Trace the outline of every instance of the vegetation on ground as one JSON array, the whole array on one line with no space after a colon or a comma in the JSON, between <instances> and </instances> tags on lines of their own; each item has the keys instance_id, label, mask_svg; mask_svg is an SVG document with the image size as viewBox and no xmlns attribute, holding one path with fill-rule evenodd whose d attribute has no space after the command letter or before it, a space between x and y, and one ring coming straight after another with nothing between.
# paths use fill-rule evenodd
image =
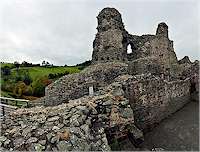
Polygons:
<instances>
[{"instance_id":1,"label":"vegetation on ground","mask_svg":"<svg viewBox=\"0 0 200 152\"><path fill-rule=\"evenodd\" d=\"M0 81L1 89L1 96L7 97L20 98L24 98L29 100L33 100L39 97L40 97L44 96L45 92L45 87L59 78L65 75L76 73L80 72L82 70L86 67L91 64L91 61L87 61L83 63L79 64L75 66L55 66L45 61L42 62L42 66L39 65L41 64L33 64L25 61L20 64L19 62L9 63L0 63L1 67L1 77Z\"/></svg>"}]
</instances>

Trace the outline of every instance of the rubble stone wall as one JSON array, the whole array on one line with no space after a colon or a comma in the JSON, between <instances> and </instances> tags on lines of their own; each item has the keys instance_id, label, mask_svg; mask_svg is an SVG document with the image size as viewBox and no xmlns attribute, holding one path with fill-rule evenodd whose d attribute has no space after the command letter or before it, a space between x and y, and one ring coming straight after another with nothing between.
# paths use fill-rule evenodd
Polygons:
<instances>
[{"instance_id":1,"label":"rubble stone wall","mask_svg":"<svg viewBox=\"0 0 200 152\"><path fill-rule=\"evenodd\" d=\"M71 100L67 103L52 107L37 107L26 109L24 108L17 110L8 116L6 118L1 124L0 150L5 151L5 150L36 151L106 151L110 150L107 137L110 139L110 137L115 138L125 137L128 135L136 139L143 138L143 134L138 128L134 126L134 121L133 110L132 110L128 100L124 97L124 93L122 89L122 84L115 82L107 87L106 89L99 91L97 96L90 97L90 96L83 97L75 100Z\"/></svg>"},{"instance_id":2,"label":"rubble stone wall","mask_svg":"<svg viewBox=\"0 0 200 152\"><path fill-rule=\"evenodd\" d=\"M67 101L72 99L76 99L89 94L89 86L93 86L96 92L99 88L104 87L109 84L113 82L115 78L119 76L127 73L128 65L124 63L113 63L97 64L87 68L79 73L68 75L61 78L56 81L48 86L46 87L45 97L41 99L45 101L45 105L52 105L50 106L61 104L59 103L67 102Z\"/></svg>"},{"instance_id":3,"label":"rubble stone wall","mask_svg":"<svg viewBox=\"0 0 200 152\"><path fill-rule=\"evenodd\" d=\"M128 94L131 106L134 111L135 122L138 126L138 127L142 129L146 129L150 128L153 124L160 122L160 121L178 110L191 100L190 95L190 88L191 84L189 79L184 80L180 80L168 82L165 80L158 77L151 77L149 80L149 78L134 80L132 80L129 84Z\"/></svg>"}]
</instances>

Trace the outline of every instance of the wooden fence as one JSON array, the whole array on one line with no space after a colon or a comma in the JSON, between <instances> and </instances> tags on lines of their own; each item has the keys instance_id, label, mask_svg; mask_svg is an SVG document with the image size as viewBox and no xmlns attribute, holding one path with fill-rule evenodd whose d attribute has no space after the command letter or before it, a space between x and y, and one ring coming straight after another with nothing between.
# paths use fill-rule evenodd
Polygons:
<instances>
[{"instance_id":1,"label":"wooden fence","mask_svg":"<svg viewBox=\"0 0 200 152\"><path fill-rule=\"evenodd\" d=\"M5 117L4 116L8 115L8 114L14 110L18 109L17 108L23 107L27 107L31 106L29 104L29 100L21 99L17 99L4 97L0 97L0 117L1 119Z\"/></svg>"}]
</instances>

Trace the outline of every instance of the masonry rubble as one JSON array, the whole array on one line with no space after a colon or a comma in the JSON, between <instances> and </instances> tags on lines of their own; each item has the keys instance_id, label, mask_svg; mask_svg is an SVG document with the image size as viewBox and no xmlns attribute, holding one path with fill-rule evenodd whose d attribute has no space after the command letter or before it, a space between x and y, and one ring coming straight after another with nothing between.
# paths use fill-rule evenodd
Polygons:
<instances>
[{"instance_id":1,"label":"masonry rubble","mask_svg":"<svg viewBox=\"0 0 200 152\"><path fill-rule=\"evenodd\" d=\"M99 150L104 151L111 150L107 138L109 136L113 136L113 138L119 138L127 136L127 132L136 140L143 140L143 134L134 124L133 112L128 101L124 96L124 92L122 89L122 84L119 82L115 82L102 90L98 91L96 96L87 96L77 99L68 101L68 103L64 103L60 105L52 107L35 107L27 109L19 109L6 118L4 123L2 125L2 130L0 140L0 142L2 149L14 150L43 151L53 151L57 150L62 151L66 150L89 151L97 151Z\"/></svg>"},{"instance_id":2,"label":"masonry rubble","mask_svg":"<svg viewBox=\"0 0 200 152\"><path fill-rule=\"evenodd\" d=\"M48 151L65 150L112 150L112 139L122 140L131 139L137 150L138 144L143 141L143 133L160 121L178 110L191 100L198 101L199 87L199 61L191 62L187 56L178 61L173 46L173 41L169 39L168 31L168 27L166 23L159 23L155 35L148 34L140 36L128 33L123 23L121 14L115 8L104 8L97 17L98 24L95 39L93 43L92 64L88 67L79 73L64 76L48 86L46 89L44 97L36 101L32 102L33 108L27 109L20 109L5 118L1 126L2 130L0 140L1 148L8 150L35 150L39 151L44 150ZM132 53L127 53L127 46L131 45ZM93 88L93 95L89 94L89 87ZM162 146L153 150L161 150Z\"/></svg>"}]
</instances>

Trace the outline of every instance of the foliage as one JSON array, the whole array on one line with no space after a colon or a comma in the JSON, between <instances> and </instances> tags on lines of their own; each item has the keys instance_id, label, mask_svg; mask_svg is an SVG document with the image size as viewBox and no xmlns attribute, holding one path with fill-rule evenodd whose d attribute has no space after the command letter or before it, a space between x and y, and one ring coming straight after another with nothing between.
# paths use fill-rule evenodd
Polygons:
<instances>
[{"instance_id":1,"label":"foliage","mask_svg":"<svg viewBox=\"0 0 200 152\"><path fill-rule=\"evenodd\" d=\"M66 71L63 73L58 73L56 74L50 73L48 76L49 79L53 79L61 77L65 75L68 75L69 73L70 72Z\"/></svg>"},{"instance_id":2,"label":"foliage","mask_svg":"<svg viewBox=\"0 0 200 152\"><path fill-rule=\"evenodd\" d=\"M27 87L25 83L23 81L19 81L16 85L13 91L14 95L18 96L16 97L21 97L25 92Z\"/></svg>"},{"instance_id":3,"label":"foliage","mask_svg":"<svg viewBox=\"0 0 200 152\"><path fill-rule=\"evenodd\" d=\"M35 80L32 84L33 91L33 95L39 97L44 96L45 92L45 87L44 80L45 79L42 78Z\"/></svg>"},{"instance_id":4,"label":"foliage","mask_svg":"<svg viewBox=\"0 0 200 152\"><path fill-rule=\"evenodd\" d=\"M1 68L1 71L2 75L7 76L11 74L11 71L9 66L5 66Z\"/></svg>"},{"instance_id":5,"label":"foliage","mask_svg":"<svg viewBox=\"0 0 200 152\"><path fill-rule=\"evenodd\" d=\"M20 63L16 61L15 60L14 64L17 69L20 67Z\"/></svg>"},{"instance_id":6,"label":"foliage","mask_svg":"<svg viewBox=\"0 0 200 152\"><path fill-rule=\"evenodd\" d=\"M33 64L25 61L21 63L23 64L19 64L19 62L11 63L5 63L1 62L1 68L6 68L10 69L10 75L8 71L6 71L8 75L3 75L3 73L0 80L1 86L1 90L5 91L4 95L8 95L9 94L10 96L23 98L29 96L35 96L40 97L44 95L45 90L45 86L49 85L53 81L64 75L75 73L79 72L80 71L79 67L73 66L65 66L67 67L61 66L54 66L42 67L38 64Z\"/></svg>"},{"instance_id":7,"label":"foliage","mask_svg":"<svg viewBox=\"0 0 200 152\"><path fill-rule=\"evenodd\" d=\"M32 81L32 80L28 72L27 72L24 74L23 81L26 85L30 85Z\"/></svg>"}]
</instances>

